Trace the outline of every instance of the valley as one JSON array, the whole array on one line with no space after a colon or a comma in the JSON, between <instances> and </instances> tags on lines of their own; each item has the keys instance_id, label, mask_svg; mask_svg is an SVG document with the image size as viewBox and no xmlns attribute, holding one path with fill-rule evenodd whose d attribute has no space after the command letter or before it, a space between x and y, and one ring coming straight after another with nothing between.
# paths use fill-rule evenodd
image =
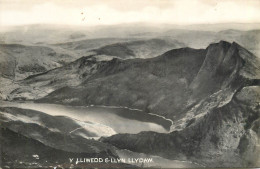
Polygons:
<instances>
[{"instance_id":1,"label":"valley","mask_svg":"<svg viewBox=\"0 0 260 169\"><path fill-rule=\"evenodd\" d=\"M120 168L124 167L157 168L236 167L257 167L260 163L259 159L260 117L260 59L259 50L260 34L259 29L238 30L236 26L230 28L212 29L200 29L162 26L162 28L155 27L121 26L105 26L94 29L71 28L50 26L33 25L26 27L17 27L1 33L0 56L0 91L1 155L3 168L46 167L101 167ZM137 159L153 158L152 162L147 163L130 161L110 163L71 163L68 158Z\"/></svg>"}]
</instances>

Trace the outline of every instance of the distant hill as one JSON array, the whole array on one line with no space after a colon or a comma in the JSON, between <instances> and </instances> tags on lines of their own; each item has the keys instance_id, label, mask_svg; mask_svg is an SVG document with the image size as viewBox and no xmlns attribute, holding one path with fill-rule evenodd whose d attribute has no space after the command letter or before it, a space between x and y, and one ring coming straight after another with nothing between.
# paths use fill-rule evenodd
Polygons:
<instances>
[{"instance_id":1,"label":"distant hill","mask_svg":"<svg viewBox=\"0 0 260 169\"><path fill-rule=\"evenodd\" d=\"M106 59L119 58L123 59L138 58L148 58L155 57L171 49L178 48L187 46L185 44L174 39L165 39L165 40L157 38L147 39L129 38L123 39L125 38L104 38L102 39L90 39L70 42L54 44L54 46L62 48L66 50L72 51L79 56L86 56L87 54L92 55L97 55L96 57L100 59Z\"/></svg>"},{"instance_id":2,"label":"distant hill","mask_svg":"<svg viewBox=\"0 0 260 169\"><path fill-rule=\"evenodd\" d=\"M149 39L147 40L140 40L127 42L117 43L109 45L104 46L98 49L94 49L93 51L95 51L97 55L103 55L112 56L124 59L131 58L150 58L155 57L171 49L185 47L186 45L176 40L171 40L153 39Z\"/></svg>"},{"instance_id":3,"label":"distant hill","mask_svg":"<svg viewBox=\"0 0 260 169\"><path fill-rule=\"evenodd\" d=\"M30 75L44 72L51 69L61 66L65 62L68 60L71 60L71 56L65 54L61 54L57 53L52 49L47 47L39 46L28 46L17 44L0 44L0 62L1 66L0 73L2 76L14 79L22 79Z\"/></svg>"}]
</instances>

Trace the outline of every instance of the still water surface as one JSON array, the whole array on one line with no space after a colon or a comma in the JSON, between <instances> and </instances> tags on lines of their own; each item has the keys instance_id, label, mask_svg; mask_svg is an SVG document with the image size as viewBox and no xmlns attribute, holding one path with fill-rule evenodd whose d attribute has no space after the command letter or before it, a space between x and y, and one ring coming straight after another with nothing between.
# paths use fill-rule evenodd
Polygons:
<instances>
[{"instance_id":1,"label":"still water surface","mask_svg":"<svg viewBox=\"0 0 260 169\"><path fill-rule=\"evenodd\" d=\"M76 120L97 123L105 125L112 128L116 133L138 133L142 131L152 131L164 133L168 132L171 125L171 121L162 118L154 115L148 114L139 110L132 109L119 107L92 106L85 107L81 106L70 106L54 104L37 103L29 102L17 103L19 102L0 102L1 107L16 107L24 109L29 109L38 111L54 116L66 116Z\"/></svg>"}]
</instances>

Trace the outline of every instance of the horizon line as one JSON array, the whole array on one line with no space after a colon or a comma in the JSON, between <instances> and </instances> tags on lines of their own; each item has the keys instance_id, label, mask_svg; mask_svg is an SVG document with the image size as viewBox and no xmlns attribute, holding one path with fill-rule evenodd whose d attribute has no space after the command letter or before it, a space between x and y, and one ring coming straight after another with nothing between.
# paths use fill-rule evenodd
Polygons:
<instances>
[{"instance_id":1,"label":"horizon line","mask_svg":"<svg viewBox=\"0 0 260 169\"><path fill-rule=\"evenodd\" d=\"M65 26L69 26L84 27L89 26L87 27L105 26L109 26L126 25L138 25L136 24L145 25L168 25L181 26L185 26L202 25L210 25L235 24L254 24L257 25L258 23L260 27L260 22L225 22L207 23L182 23L164 23L146 22L126 22L128 23L124 23L106 24L70 24L62 23L64 24L52 23L37 23L19 24L9 24L3 25L5 24L0 24L2 28L3 27L16 27L23 26L44 25Z\"/></svg>"}]
</instances>

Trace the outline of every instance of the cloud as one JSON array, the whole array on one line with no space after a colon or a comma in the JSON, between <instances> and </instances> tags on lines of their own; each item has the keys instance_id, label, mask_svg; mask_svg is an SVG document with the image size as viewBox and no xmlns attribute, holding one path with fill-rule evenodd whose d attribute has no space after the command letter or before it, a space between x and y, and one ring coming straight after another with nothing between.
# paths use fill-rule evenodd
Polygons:
<instances>
[{"instance_id":1,"label":"cloud","mask_svg":"<svg viewBox=\"0 0 260 169\"><path fill-rule=\"evenodd\" d=\"M213 23L232 22L239 22L252 23L260 21L260 0L193 0L114 0L101 0L97 1L83 0L6 0L0 0L0 21L2 25L10 25L33 24L37 23L58 24L83 25L117 24L125 23L138 22L156 23L179 24Z\"/></svg>"}]
</instances>

